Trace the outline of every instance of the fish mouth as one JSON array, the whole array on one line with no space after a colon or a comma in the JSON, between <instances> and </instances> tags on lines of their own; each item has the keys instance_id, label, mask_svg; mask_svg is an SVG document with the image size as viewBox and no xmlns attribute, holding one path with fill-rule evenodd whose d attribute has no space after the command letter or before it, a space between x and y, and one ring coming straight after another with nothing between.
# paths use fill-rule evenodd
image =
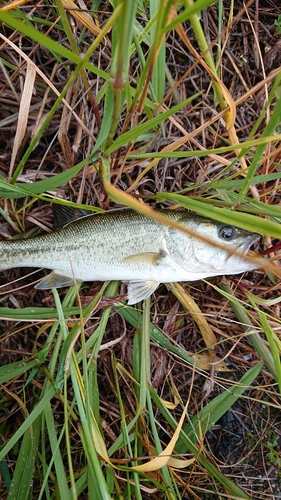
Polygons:
<instances>
[{"instance_id":1,"label":"fish mouth","mask_svg":"<svg viewBox=\"0 0 281 500\"><path fill-rule=\"evenodd\" d=\"M254 244L258 242L261 237L259 234L256 233L254 234L248 238L244 245L242 246L242 250L245 255L251 248Z\"/></svg>"},{"instance_id":2,"label":"fish mouth","mask_svg":"<svg viewBox=\"0 0 281 500\"><path fill-rule=\"evenodd\" d=\"M238 251L238 255L234 254L230 255L228 259L227 260L235 261L238 257L238 262L243 261L243 257L249 253L249 252L253 254L252 255L253 257L257 255L256 253L251 250L250 250L253 245L258 242L261 237L259 234L255 233L252 235L247 237L245 241L242 245L236 247L236 251Z\"/></svg>"}]
</instances>

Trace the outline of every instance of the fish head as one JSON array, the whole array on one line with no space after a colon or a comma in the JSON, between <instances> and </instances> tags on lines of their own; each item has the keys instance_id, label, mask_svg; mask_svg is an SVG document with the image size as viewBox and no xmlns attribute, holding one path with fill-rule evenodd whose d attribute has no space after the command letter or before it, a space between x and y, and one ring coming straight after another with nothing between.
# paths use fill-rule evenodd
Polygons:
<instances>
[{"instance_id":1,"label":"fish head","mask_svg":"<svg viewBox=\"0 0 281 500\"><path fill-rule=\"evenodd\" d=\"M198 237L170 229L169 240L167 246L170 254L174 261L188 271L195 274L205 275L205 277L223 274L237 274L249 270L257 268L258 265L243 258L248 252L251 246L260 239L260 235L226 224L195 216L194 218L180 221L185 227L192 230ZM239 255L233 254L233 250L237 251ZM203 241L200 237L206 239L210 242ZM221 246L214 246L217 244Z\"/></svg>"}]
</instances>

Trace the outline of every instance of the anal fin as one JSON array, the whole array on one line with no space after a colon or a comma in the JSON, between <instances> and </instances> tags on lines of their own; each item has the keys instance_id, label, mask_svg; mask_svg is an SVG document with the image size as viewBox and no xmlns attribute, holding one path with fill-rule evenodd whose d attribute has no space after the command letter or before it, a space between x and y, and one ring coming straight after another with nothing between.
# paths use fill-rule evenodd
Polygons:
<instances>
[{"instance_id":1,"label":"anal fin","mask_svg":"<svg viewBox=\"0 0 281 500\"><path fill-rule=\"evenodd\" d=\"M128 284L128 305L132 305L137 303L147 298L156 290L160 283L159 281L149 280L131 280Z\"/></svg>"},{"instance_id":2,"label":"anal fin","mask_svg":"<svg viewBox=\"0 0 281 500\"><path fill-rule=\"evenodd\" d=\"M62 274L60 274L54 271L53 271L45 277L38 283L35 286L36 289L42 289L40 290L55 288L60 288L70 286L74 284L73 278L71 278Z\"/></svg>"}]
</instances>

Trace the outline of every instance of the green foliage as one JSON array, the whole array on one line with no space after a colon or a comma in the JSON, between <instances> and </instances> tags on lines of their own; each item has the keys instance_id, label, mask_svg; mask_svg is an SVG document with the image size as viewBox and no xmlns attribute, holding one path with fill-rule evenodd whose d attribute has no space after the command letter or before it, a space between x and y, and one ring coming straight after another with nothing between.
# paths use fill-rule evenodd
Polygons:
<instances>
[{"instance_id":1,"label":"green foliage","mask_svg":"<svg viewBox=\"0 0 281 500\"><path fill-rule=\"evenodd\" d=\"M281 34L281 16L280 14L277 18L276 20L275 18L274 25L276 26L275 31L276 29L276 34L279 35Z\"/></svg>"},{"instance_id":2,"label":"green foliage","mask_svg":"<svg viewBox=\"0 0 281 500\"><path fill-rule=\"evenodd\" d=\"M218 322L214 327L218 340L217 344L202 346L201 338L192 344L197 353L185 349L185 338L198 335L198 324L175 299L171 288L165 311L157 301L152 307L149 299L134 309L119 301L117 282L103 285L86 306L81 303L83 295L78 287L71 287L62 300L56 290L29 307L0 307L0 318L5 326L1 336L4 345L11 338L32 337L32 348L0 367L1 399L1 430L0 466L9 500L94 498L104 500L153 498L154 493L168 500L181 499L190 480L190 495L198 499L197 479L205 478L204 491L216 492L216 498L251 498L235 478L225 475L206 450L207 433L240 397L250 401L256 386L261 393L260 375L272 377L276 386L270 388L276 406L281 388L280 341L276 333L281 320L269 310L278 303L262 298L263 284L256 295L247 282L233 281L233 290L226 283L220 288L211 283L202 295L208 303L210 290L216 294L216 305L228 309L224 327ZM202 20L213 0L157 1L117 0L87 4L88 12L67 1L55 0L29 12L29 6L0 10L0 20L14 39L41 52L38 61L51 56L58 69L51 79L45 75L46 67L37 65L34 92L45 89L41 119L30 140L18 156L18 163L0 178L1 212L13 227L28 213L47 202L60 203L83 208L96 190L104 207L111 207L114 202L142 211L145 205L137 199L143 197L166 206L167 201L208 217L277 239L281 238L281 211L276 198L281 175L279 159L281 108L281 73L277 74L266 103L247 128L247 136L240 140L235 128L235 107L240 105L223 84L224 71L222 59L224 40L232 26L233 12L229 12L229 24L225 25L223 3L219 5L218 31L223 40L209 40ZM54 136L61 131L60 156L67 165L53 164L39 181L41 164L32 182L22 180L36 161L37 147L49 140L48 131L55 117L61 117L62 110L67 111ZM235 324L251 357L250 365L239 351L235 359L242 362L231 383L217 374L216 350L227 359L229 348L224 348L228 320ZM198 83L188 69L183 93L177 73L177 61L168 61L168 50L175 40L184 50L180 64L184 67L191 56L204 75ZM176 430L188 399L190 406L171 458L182 462L162 461L156 470L141 472L134 468L157 456L161 460ZM194 177L185 176L177 193L174 188L179 179L172 169L165 179L165 168L171 162L193 162ZM68 120L76 123L72 137L87 137L77 154L66 155L68 136L63 127ZM156 345L158 357L167 356L161 367L162 385L157 391L152 385L151 353ZM265 442L267 457L274 465L280 465L277 442L272 433ZM216 387L216 394L195 396L193 392L200 377ZM33 65L32 54L21 51L18 42L8 48L26 64ZM15 289L1 295L1 302L17 305ZM3 70L16 71L18 66L3 55ZM55 192L64 185L71 193L68 200L58 197ZM187 118L189 112L201 120L197 130ZM10 424L9 415L14 404L19 418ZM209 173L208 159L221 165ZM154 174L160 181L154 190L149 186ZM162 327L171 324L174 329L169 337ZM275 22L277 34L281 34L281 16ZM83 197L79 189L86 184L89 192ZM9 117L0 121L0 128L9 125ZM91 120L83 119L89 105ZM1 42L10 43L3 32ZM218 42L219 50L214 58L213 51ZM207 304L203 313L217 315L209 311ZM195 461L187 463L186 454ZM272 277L274 294L277 288ZM92 179L98 179L99 189Z\"/></svg>"}]
</instances>

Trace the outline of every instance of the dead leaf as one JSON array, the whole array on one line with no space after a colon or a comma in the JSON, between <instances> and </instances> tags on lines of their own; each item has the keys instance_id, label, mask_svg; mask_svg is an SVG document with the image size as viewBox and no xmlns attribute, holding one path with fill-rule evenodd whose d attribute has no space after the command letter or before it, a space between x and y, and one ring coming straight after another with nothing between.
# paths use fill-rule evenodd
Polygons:
<instances>
[{"instance_id":1,"label":"dead leaf","mask_svg":"<svg viewBox=\"0 0 281 500\"><path fill-rule=\"evenodd\" d=\"M27 63L27 68L25 81L22 95L20 104L17 128L14 140L12 153L11 158L9 175L12 176L13 169L18 151L26 132L27 125L31 101L35 78L36 73L36 69L33 64Z\"/></svg>"}]
</instances>

